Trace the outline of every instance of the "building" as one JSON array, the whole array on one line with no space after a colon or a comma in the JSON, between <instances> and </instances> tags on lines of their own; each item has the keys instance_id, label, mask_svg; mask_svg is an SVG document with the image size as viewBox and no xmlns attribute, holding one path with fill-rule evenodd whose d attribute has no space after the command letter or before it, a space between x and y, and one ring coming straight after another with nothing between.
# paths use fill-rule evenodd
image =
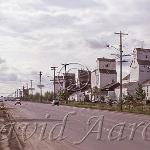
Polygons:
<instances>
[{"instance_id":1,"label":"building","mask_svg":"<svg viewBox=\"0 0 150 150\"><path fill-rule=\"evenodd\" d=\"M85 101L85 94L83 92L79 91L72 93L69 97L69 101L78 101L82 102Z\"/></svg>"},{"instance_id":2,"label":"building","mask_svg":"<svg viewBox=\"0 0 150 150\"><path fill-rule=\"evenodd\" d=\"M77 101L84 101L89 100L88 90L91 88L91 71L85 70L78 70L78 75L76 84L76 88L75 88L76 90L70 95L69 100L72 101L72 100Z\"/></svg>"},{"instance_id":3,"label":"building","mask_svg":"<svg viewBox=\"0 0 150 150\"><path fill-rule=\"evenodd\" d=\"M117 83L117 77L116 64L116 60L114 59L101 58L97 58L96 63L97 63L97 67L96 68L91 74L91 85L92 89L95 87L99 88L100 90L101 88L101 96L108 96L113 99L116 99L114 98L115 96L115 91L114 93L115 88L119 86L119 83Z\"/></svg>"},{"instance_id":4,"label":"building","mask_svg":"<svg viewBox=\"0 0 150 150\"><path fill-rule=\"evenodd\" d=\"M143 88L145 91L147 95L146 98L149 99L150 92L149 88L150 72L150 49L136 48L133 51L133 59L130 66L130 74L129 74L125 77L124 77L122 81L123 85L122 84L123 90L122 88L124 96L125 95L129 94L128 93L133 95L135 94L135 90L138 86L138 84L142 84ZM115 91L117 99L119 98L120 92L119 88L116 88Z\"/></svg>"},{"instance_id":5,"label":"building","mask_svg":"<svg viewBox=\"0 0 150 150\"><path fill-rule=\"evenodd\" d=\"M56 93L57 93L63 89L64 79L64 77L62 76L56 76L55 79L55 87Z\"/></svg>"},{"instance_id":6,"label":"building","mask_svg":"<svg viewBox=\"0 0 150 150\"><path fill-rule=\"evenodd\" d=\"M99 88L102 88L107 85L112 83L116 83L117 81L116 63L116 60L114 59L101 58L97 58L96 64L97 62L97 67L91 74L91 84L92 88L96 86Z\"/></svg>"},{"instance_id":7,"label":"building","mask_svg":"<svg viewBox=\"0 0 150 150\"><path fill-rule=\"evenodd\" d=\"M146 99L149 100L150 100L150 79L145 81L142 83L143 88L145 91L146 95Z\"/></svg>"},{"instance_id":8,"label":"building","mask_svg":"<svg viewBox=\"0 0 150 150\"><path fill-rule=\"evenodd\" d=\"M74 92L76 88L76 82L75 73L66 73L64 77L64 83L63 88L68 90L70 92Z\"/></svg>"},{"instance_id":9,"label":"building","mask_svg":"<svg viewBox=\"0 0 150 150\"><path fill-rule=\"evenodd\" d=\"M75 74L73 73L66 73L66 75L64 76L56 76L55 79L55 87L56 93L60 91L65 89L69 90L73 90L74 86L75 88L75 82L76 84L75 79Z\"/></svg>"},{"instance_id":10,"label":"building","mask_svg":"<svg viewBox=\"0 0 150 150\"><path fill-rule=\"evenodd\" d=\"M78 70L78 78L79 86L80 90L84 92L85 91L89 89L90 87L91 89L91 71L85 70Z\"/></svg>"},{"instance_id":11,"label":"building","mask_svg":"<svg viewBox=\"0 0 150 150\"><path fill-rule=\"evenodd\" d=\"M130 68L130 82L137 82L141 83L149 79L150 79L150 49L135 48L133 52L133 58Z\"/></svg>"}]
</instances>

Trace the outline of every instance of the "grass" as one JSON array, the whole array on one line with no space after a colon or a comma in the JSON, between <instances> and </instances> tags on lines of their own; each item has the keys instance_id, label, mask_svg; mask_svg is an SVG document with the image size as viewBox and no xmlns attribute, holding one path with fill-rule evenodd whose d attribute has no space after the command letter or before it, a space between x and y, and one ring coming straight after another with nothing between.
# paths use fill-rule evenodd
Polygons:
<instances>
[{"instance_id":1,"label":"grass","mask_svg":"<svg viewBox=\"0 0 150 150\"><path fill-rule=\"evenodd\" d=\"M145 114L150 115L150 106L145 105L143 106L135 106L131 109L129 111L128 107L124 107L127 105L123 105L122 110L123 111L120 111L120 107L118 105L114 104L111 106L107 105L109 104L103 103L99 103L83 102L69 102L68 104L62 103L62 105L72 106L75 107L84 108L95 109L106 110L110 111L125 112L132 113L141 114Z\"/></svg>"}]
</instances>

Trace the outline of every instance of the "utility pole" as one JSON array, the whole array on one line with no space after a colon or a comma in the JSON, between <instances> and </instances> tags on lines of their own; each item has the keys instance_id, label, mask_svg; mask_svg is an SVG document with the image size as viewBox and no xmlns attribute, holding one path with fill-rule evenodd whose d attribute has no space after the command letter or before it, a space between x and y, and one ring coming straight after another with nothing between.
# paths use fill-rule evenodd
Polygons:
<instances>
[{"instance_id":1,"label":"utility pole","mask_svg":"<svg viewBox=\"0 0 150 150\"><path fill-rule=\"evenodd\" d=\"M15 92L15 99L16 97L16 90Z\"/></svg>"},{"instance_id":2,"label":"utility pole","mask_svg":"<svg viewBox=\"0 0 150 150\"><path fill-rule=\"evenodd\" d=\"M21 97L20 88L19 90L18 93L19 91L18 97L20 98Z\"/></svg>"},{"instance_id":3,"label":"utility pole","mask_svg":"<svg viewBox=\"0 0 150 150\"><path fill-rule=\"evenodd\" d=\"M41 85L40 90L41 93L40 96L41 94L40 99L41 103L42 101L42 87L41 83L42 73L41 70L39 74L40 80L40 87Z\"/></svg>"},{"instance_id":4,"label":"utility pole","mask_svg":"<svg viewBox=\"0 0 150 150\"><path fill-rule=\"evenodd\" d=\"M66 90L66 82L67 70L67 66L70 64L65 63L67 64L61 64L63 65L65 69L64 78L64 90Z\"/></svg>"},{"instance_id":5,"label":"utility pole","mask_svg":"<svg viewBox=\"0 0 150 150\"><path fill-rule=\"evenodd\" d=\"M127 35L129 34L122 33L121 31L116 33L115 34L119 35L120 39L120 43L119 47L120 51L120 95L119 99L120 103L120 109L122 112L122 61L123 63L122 59L123 55L122 56L123 51L122 38L123 35Z\"/></svg>"},{"instance_id":6,"label":"utility pole","mask_svg":"<svg viewBox=\"0 0 150 150\"><path fill-rule=\"evenodd\" d=\"M18 97L18 88L17 90L17 99Z\"/></svg>"},{"instance_id":7,"label":"utility pole","mask_svg":"<svg viewBox=\"0 0 150 150\"><path fill-rule=\"evenodd\" d=\"M55 84L56 80L55 75L56 77L55 73L56 75L56 68L58 67L51 67L51 71L52 69L54 73L54 75L53 79L54 77L53 81L54 87L53 85L54 89L54 94L53 97L55 101L56 99L56 93Z\"/></svg>"},{"instance_id":8,"label":"utility pole","mask_svg":"<svg viewBox=\"0 0 150 150\"><path fill-rule=\"evenodd\" d=\"M65 70L65 74L66 74L67 66L70 64L61 64L64 66Z\"/></svg>"},{"instance_id":9,"label":"utility pole","mask_svg":"<svg viewBox=\"0 0 150 150\"><path fill-rule=\"evenodd\" d=\"M25 95L24 90L25 89L24 86L22 87L23 93L23 101L24 99L24 93Z\"/></svg>"},{"instance_id":10,"label":"utility pole","mask_svg":"<svg viewBox=\"0 0 150 150\"><path fill-rule=\"evenodd\" d=\"M33 80L30 80L31 84L31 95L33 95L33 90L32 86L33 84Z\"/></svg>"},{"instance_id":11,"label":"utility pole","mask_svg":"<svg viewBox=\"0 0 150 150\"><path fill-rule=\"evenodd\" d=\"M29 99L29 88L28 83L26 83L27 91L27 99Z\"/></svg>"},{"instance_id":12,"label":"utility pole","mask_svg":"<svg viewBox=\"0 0 150 150\"><path fill-rule=\"evenodd\" d=\"M28 89L28 83L26 83L27 87L27 91Z\"/></svg>"}]
</instances>

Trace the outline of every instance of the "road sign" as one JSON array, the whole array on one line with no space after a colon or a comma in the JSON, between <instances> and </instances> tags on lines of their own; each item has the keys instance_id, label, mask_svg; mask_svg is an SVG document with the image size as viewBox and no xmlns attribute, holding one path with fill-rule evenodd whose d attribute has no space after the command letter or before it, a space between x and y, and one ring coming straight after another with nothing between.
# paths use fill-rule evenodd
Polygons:
<instances>
[{"instance_id":1,"label":"road sign","mask_svg":"<svg viewBox=\"0 0 150 150\"><path fill-rule=\"evenodd\" d=\"M45 86L43 85L37 85L38 88L43 88Z\"/></svg>"}]
</instances>

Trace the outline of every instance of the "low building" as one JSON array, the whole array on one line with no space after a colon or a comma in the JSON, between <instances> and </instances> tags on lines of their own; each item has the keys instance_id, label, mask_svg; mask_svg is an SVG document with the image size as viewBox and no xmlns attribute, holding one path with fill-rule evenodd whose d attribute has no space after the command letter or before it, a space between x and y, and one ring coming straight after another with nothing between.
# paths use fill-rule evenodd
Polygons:
<instances>
[{"instance_id":1,"label":"low building","mask_svg":"<svg viewBox=\"0 0 150 150\"><path fill-rule=\"evenodd\" d=\"M146 99L149 100L150 100L150 79L145 81L142 83L142 85L144 90L146 94Z\"/></svg>"},{"instance_id":2,"label":"low building","mask_svg":"<svg viewBox=\"0 0 150 150\"><path fill-rule=\"evenodd\" d=\"M69 100L72 101L82 101L80 102L85 101L85 94L83 92L79 91L75 92L69 96Z\"/></svg>"}]
</instances>

